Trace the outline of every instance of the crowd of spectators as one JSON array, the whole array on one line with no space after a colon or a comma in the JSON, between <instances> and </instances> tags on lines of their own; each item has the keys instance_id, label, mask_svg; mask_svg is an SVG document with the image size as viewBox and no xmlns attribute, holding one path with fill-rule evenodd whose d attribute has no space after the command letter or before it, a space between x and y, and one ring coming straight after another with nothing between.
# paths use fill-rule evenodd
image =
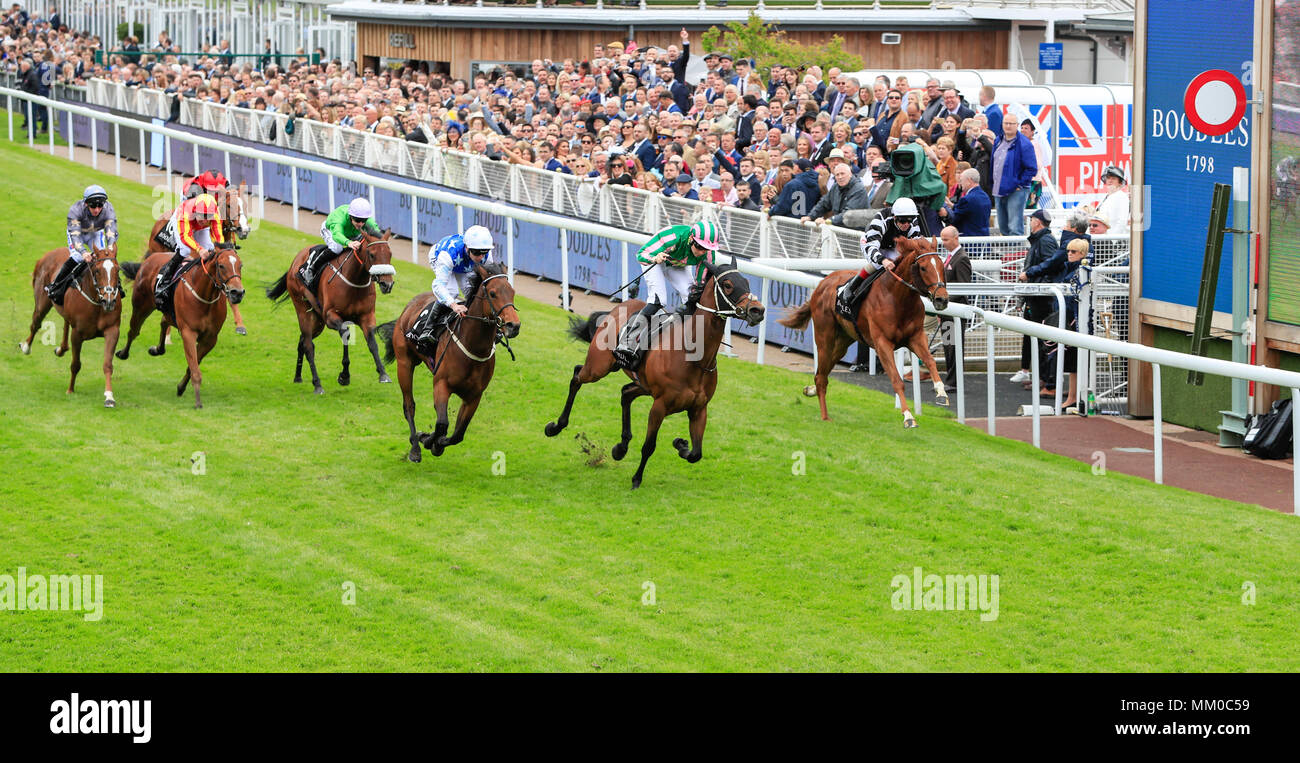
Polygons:
<instances>
[{"instance_id":1,"label":"crowd of spectators","mask_svg":"<svg viewBox=\"0 0 1300 763\"><path fill-rule=\"evenodd\" d=\"M773 66L768 72L755 71L751 61L713 52L703 57L707 72L694 86L686 81L687 65L693 55L689 34L681 29L679 45L639 48L634 41L596 45L589 60L534 60L526 72L497 69L466 80L411 67L356 70L354 64L296 53L287 57L267 46L259 57L232 57L227 40L205 47L205 53L186 61L163 31L151 46L130 37L97 62L98 39L59 26L54 8L45 19L29 18L16 6L4 18L4 67L15 71L24 57L49 60L54 80L81 85L94 76L201 100L339 125L520 164L677 196L815 222L864 226L869 218L846 212L884 208L890 185L889 155L902 145L919 144L942 179L947 195L939 216L963 235L988 235L994 208L999 232L1020 234L1046 159L1032 121L1001 114L993 87L984 87L970 100L951 83L935 79L914 83L881 75L866 83L835 68Z\"/></svg>"}]
</instances>

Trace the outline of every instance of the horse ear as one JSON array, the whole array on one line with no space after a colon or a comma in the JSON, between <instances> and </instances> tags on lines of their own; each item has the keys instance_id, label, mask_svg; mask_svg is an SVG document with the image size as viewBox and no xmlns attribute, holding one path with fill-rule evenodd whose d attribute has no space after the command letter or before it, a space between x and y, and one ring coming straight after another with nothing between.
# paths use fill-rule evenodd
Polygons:
<instances>
[{"instance_id":1,"label":"horse ear","mask_svg":"<svg viewBox=\"0 0 1300 763\"><path fill-rule=\"evenodd\" d=\"M385 229L382 237L385 241L392 237L392 231L391 227Z\"/></svg>"}]
</instances>

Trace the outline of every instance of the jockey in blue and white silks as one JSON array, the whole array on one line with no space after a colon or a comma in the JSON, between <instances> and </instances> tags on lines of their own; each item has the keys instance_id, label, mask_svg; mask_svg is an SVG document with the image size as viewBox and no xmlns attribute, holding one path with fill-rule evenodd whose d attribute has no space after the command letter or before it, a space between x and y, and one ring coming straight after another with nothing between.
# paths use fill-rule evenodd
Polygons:
<instances>
[{"instance_id":1,"label":"jockey in blue and white silks","mask_svg":"<svg viewBox=\"0 0 1300 763\"><path fill-rule=\"evenodd\" d=\"M431 288L435 298L435 304L421 318L421 325L416 333L420 342L431 342L446 313L453 312L459 316L465 315L468 310L467 306L457 301L457 294L463 294L467 301L473 296L468 293L468 281L476 266L483 263L494 248L491 232L485 227L476 225L469 228L462 234L448 235L431 246L428 255L430 266L435 273Z\"/></svg>"}]
</instances>

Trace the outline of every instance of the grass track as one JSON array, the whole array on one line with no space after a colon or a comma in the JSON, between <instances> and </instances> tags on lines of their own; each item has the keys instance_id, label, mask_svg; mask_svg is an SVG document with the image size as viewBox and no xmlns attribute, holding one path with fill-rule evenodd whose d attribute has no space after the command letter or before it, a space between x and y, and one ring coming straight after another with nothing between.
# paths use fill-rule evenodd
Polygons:
<instances>
[{"instance_id":1,"label":"grass track","mask_svg":"<svg viewBox=\"0 0 1300 763\"><path fill-rule=\"evenodd\" d=\"M64 394L68 364L39 343L29 358L16 352L31 313L30 271L37 256L60 243L63 212L89 182L105 184L122 219L124 261L143 249L152 198L148 189L0 141L0 173L30 180L0 195L0 335L0 573L103 574L105 617L95 624L67 612L0 612L0 671L597 670L1296 670L1299 528L1296 519L1115 474L1094 478L1089 467L926 414L919 430L905 432L888 396L833 383L831 423L817 421L816 405L798 395L803 377L723 359L702 462L691 466L675 456L669 441L687 431L684 416L668 419L641 491L628 490L648 404L638 401L629 460L590 467L573 434L582 432L605 451L617 440L617 381L583 391L566 434L547 440L541 428L559 412L571 367L586 349L563 339L564 314L524 299L518 363L503 360L465 443L419 465L408 464L398 388L376 383L360 345L350 388L337 387L338 343L326 335L318 353L326 395L290 383L296 328L292 313L253 295L244 303L249 337L227 332L204 364L204 410L173 393L184 366L179 344L159 359L140 351L116 365L117 410L101 409L100 341L92 342L76 395ZM932 573L1000 574L1000 617L983 624L975 613L894 611L889 580L916 566ZM274 278L308 237L265 224L243 247L248 288ZM400 263L398 289L380 300L379 321L389 320L428 282L428 269ZM416 378L422 427L433 418L427 374ZM1258 604L1241 604L1243 581L1257 585ZM355 607L340 603L345 580L358 587ZM206 475L190 474L194 453L205 453ZM655 583L656 604L643 606L643 581ZM806 477L790 473L797 453L806 459ZM505 455L506 475L492 475L496 452Z\"/></svg>"}]
</instances>

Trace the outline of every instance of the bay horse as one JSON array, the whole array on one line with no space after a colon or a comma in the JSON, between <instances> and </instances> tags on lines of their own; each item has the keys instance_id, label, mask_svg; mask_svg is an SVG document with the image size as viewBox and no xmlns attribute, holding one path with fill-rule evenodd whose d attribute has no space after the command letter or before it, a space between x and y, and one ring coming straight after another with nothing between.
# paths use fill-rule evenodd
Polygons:
<instances>
[{"instance_id":1,"label":"bay horse","mask_svg":"<svg viewBox=\"0 0 1300 763\"><path fill-rule=\"evenodd\" d=\"M380 358L375 336L376 282L384 294L390 293L394 285L395 270L391 264L391 229L377 236L363 229L361 243L357 252L345 247L344 252L322 268L316 279L315 292L309 292L295 274L305 263L314 246L302 249L293 259L287 272L266 290L266 296L276 302L291 298L300 328L294 383L301 383L303 358L309 362L315 394L323 394L316 364L314 339L327 327L338 332L343 340L343 367L336 380L343 387L350 383L348 338L345 324L352 323L360 326L374 360L380 384L391 381Z\"/></svg>"},{"instance_id":2,"label":"bay horse","mask_svg":"<svg viewBox=\"0 0 1300 763\"><path fill-rule=\"evenodd\" d=\"M806 396L818 396L822 420L829 420L826 401L826 390L831 371L852 344L860 339L873 347L882 366L889 377L903 412L905 429L918 426L904 395L904 383L894 361L895 347L907 347L921 359L930 373L939 405L948 405L948 398L929 347L924 328L925 311L921 295L929 297L937 309L945 309L949 298L943 278L943 262L933 238L899 239L896 246L900 254L895 269L879 274L859 308L855 323L845 319L835 311L836 291L858 271L842 270L828 274L814 289L809 300L779 321L782 325L800 331L813 319L817 354L815 385L803 388Z\"/></svg>"},{"instance_id":3,"label":"bay horse","mask_svg":"<svg viewBox=\"0 0 1300 763\"><path fill-rule=\"evenodd\" d=\"M245 240L251 231L246 212L245 198L247 190L247 183L242 181L237 187L224 189L212 193L217 199L221 213L223 241L233 243L236 239ZM147 255L154 252L170 252L156 238L169 221L174 208L168 211L155 221L147 241ZM240 334L246 334L242 317L237 305L232 302L231 306L237 327L236 332Z\"/></svg>"},{"instance_id":4,"label":"bay horse","mask_svg":"<svg viewBox=\"0 0 1300 763\"><path fill-rule=\"evenodd\" d=\"M66 247L50 251L39 259L33 272L32 281L35 304L28 338L19 345L23 354L30 354L32 341L52 306L64 318L63 341L54 353L60 357L69 350L69 333L71 337L72 359L68 395L74 392L76 378L81 367L81 352L84 341L102 336L106 342L103 369L105 377L104 407L113 408L116 404L112 389L113 354L119 337L121 313L121 289L116 242L111 242L105 249L92 244L92 255L86 264L84 273L65 291L63 305L54 305L44 287L50 283L71 254Z\"/></svg>"},{"instance_id":5,"label":"bay horse","mask_svg":"<svg viewBox=\"0 0 1300 763\"><path fill-rule=\"evenodd\" d=\"M159 344L148 349L150 356L162 356L166 350L165 339L170 325L176 325L181 335L187 362L187 369L177 388L177 396L181 396L189 383L193 382L196 408L202 408L200 362L215 345L226 318L226 300L236 306L243 298L245 293L242 282L242 263L232 243L216 244L210 254L186 269L173 289L173 316L162 315ZM171 256L170 251L150 252L144 261L122 263L122 273L135 281L132 291L133 313L125 347L117 352L117 358L125 360L144 320L157 308L154 295L154 285L158 272Z\"/></svg>"},{"instance_id":6,"label":"bay horse","mask_svg":"<svg viewBox=\"0 0 1300 763\"><path fill-rule=\"evenodd\" d=\"M638 396L649 395L653 398L639 466L631 481L634 489L641 485L647 461L656 449L658 432L665 416L687 410L691 442L679 437L672 442L680 457L693 464L702 459L702 443L707 421L707 407L717 386L717 356L728 318L741 318L753 327L763 320L766 308L750 293L748 281L735 266L734 256L728 265L705 263L706 279L702 285L695 312L686 319L675 318L663 324L650 343L649 351L639 371L623 370L630 381L621 388L622 423L621 441L612 449L612 457L619 461L626 455L631 437L631 404ZM546 425L545 434L552 438L566 428L576 396L583 385L598 381L618 368L613 352L623 325L646 305L643 300L629 300L607 312L597 311L587 319L571 318L570 335L591 343L584 364L575 366L564 408L558 419Z\"/></svg>"},{"instance_id":7,"label":"bay horse","mask_svg":"<svg viewBox=\"0 0 1300 763\"><path fill-rule=\"evenodd\" d=\"M423 309L434 299L431 291L412 298L398 319L377 327L386 347L386 362L397 361L397 375L403 398L403 410L409 429L408 461L421 462L420 444L424 444L436 458L447 447L461 442L494 372L495 364L495 345L500 337L514 338L520 331L520 318L513 302L515 291L502 267L493 263L477 265L467 284L469 299L466 315L452 320L442 331L431 357L422 356L405 335ZM418 432L415 423L415 405L412 389L413 369L422 363L433 372L434 396L437 420L433 433ZM461 399L455 430L450 438L445 435L449 426L448 401L453 392Z\"/></svg>"}]
</instances>

